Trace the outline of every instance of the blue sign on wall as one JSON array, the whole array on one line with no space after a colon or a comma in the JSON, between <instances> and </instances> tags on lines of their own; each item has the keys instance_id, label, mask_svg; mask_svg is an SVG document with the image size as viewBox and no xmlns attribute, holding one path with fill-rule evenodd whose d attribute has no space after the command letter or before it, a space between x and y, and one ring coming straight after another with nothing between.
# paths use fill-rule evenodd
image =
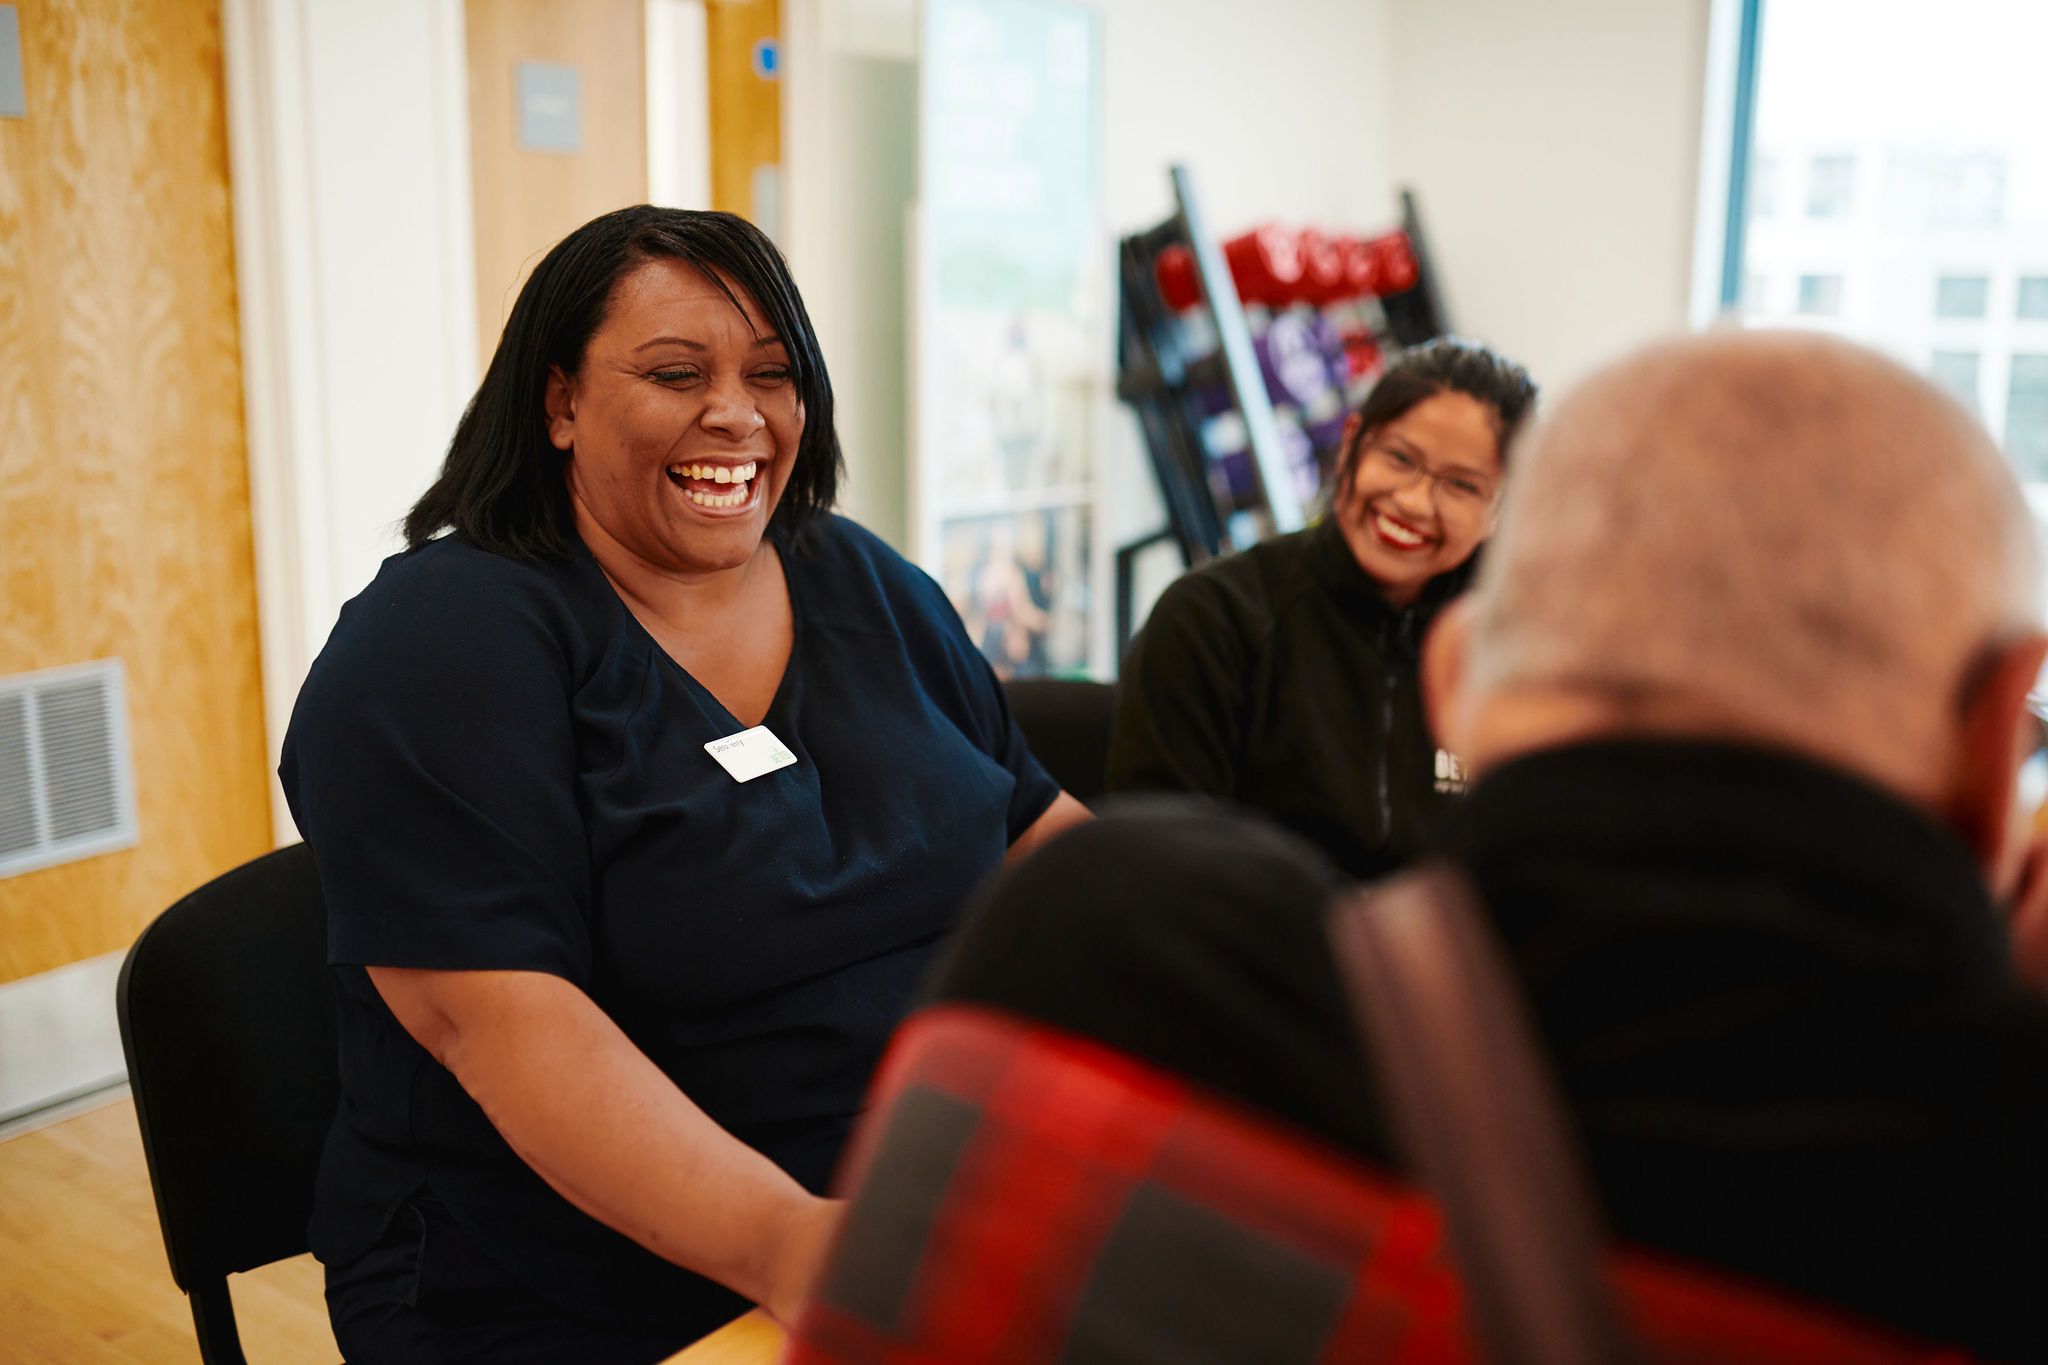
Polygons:
<instances>
[{"instance_id":1,"label":"blue sign on wall","mask_svg":"<svg viewBox=\"0 0 2048 1365\"><path fill-rule=\"evenodd\" d=\"M517 68L518 143L524 149L562 153L576 153L581 151L580 118L580 74L574 66L534 61L521 61Z\"/></svg>"},{"instance_id":2,"label":"blue sign on wall","mask_svg":"<svg viewBox=\"0 0 2048 1365\"><path fill-rule=\"evenodd\" d=\"M779 73L779 45L777 40L771 38L757 41L752 49L752 63L755 73L763 79L776 79Z\"/></svg>"},{"instance_id":3,"label":"blue sign on wall","mask_svg":"<svg viewBox=\"0 0 2048 1365\"><path fill-rule=\"evenodd\" d=\"M16 5L0 5L0 117L26 118L25 84L23 76L22 53Z\"/></svg>"}]
</instances>

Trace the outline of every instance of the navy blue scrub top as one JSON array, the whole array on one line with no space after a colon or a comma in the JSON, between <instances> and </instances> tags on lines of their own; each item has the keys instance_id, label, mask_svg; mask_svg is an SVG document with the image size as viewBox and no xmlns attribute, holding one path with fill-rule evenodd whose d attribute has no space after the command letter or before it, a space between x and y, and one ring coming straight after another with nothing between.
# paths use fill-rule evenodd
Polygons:
<instances>
[{"instance_id":1,"label":"navy blue scrub top","mask_svg":"<svg viewBox=\"0 0 2048 1365\"><path fill-rule=\"evenodd\" d=\"M812 1191L824 1191L882 1048L965 898L1059 794L1011 719L1000 686L937 585L870 534L844 519L824 518L781 554L796 623L792 657L764 723L797 757L796 764L739 784L703 748L745 728L649 637L579 542L567 563L523 564L450 536L392 558L344 610L295 707L279 770L292 811L319 864L338 988L343 1099L321 1163L311 1247L330 1266L361 1256L415 1191L430 1187L488 1260L567 1313L704 1331L746 1307L736 1296L651 1254L570 1206L516 1156L456 1081L407 1035L370 985L364 966L542 971L575 982L697 1105Z\"/></svg>"}]
</instances>

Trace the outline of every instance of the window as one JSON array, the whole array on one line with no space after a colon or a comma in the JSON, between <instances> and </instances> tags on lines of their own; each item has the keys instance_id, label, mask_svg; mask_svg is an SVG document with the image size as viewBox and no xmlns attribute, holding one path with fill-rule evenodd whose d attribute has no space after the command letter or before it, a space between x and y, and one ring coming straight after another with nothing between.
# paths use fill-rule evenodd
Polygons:
<instances>
[{"instance_id":1,"label":"window","mask_svg":"<svg viewBox=\"0 0 2048 1365\"><path fill-rule=\"evenodd\" d=\"M1812 157L1809 165L1806 210L1809 219L1835 219L1848 217L1854 199L1855 177L1855 159L1847 155L1832 154Z\"/></svg>"},{"instance_id":2,"label":"window","mask_svg":"<svg viewBox=\"0 0 2048 1365\"><path fill-rule=\"evenodd\" d=\"M2048 354L2013 355L2006 418L2006 451L2022 478L2031 482L2048 481Z\"/></svg>"},{"instance_id":3,"label":"window","mask_svg":"<svg viewBox=\"0 0 2048 1365\"><path fill-rule=\"evenodd\" d=\"M1974 413L1980 410L1978 391L1979 386L1980 354L1974 351L1937 351L1932 354L1929 370L1932 379Z\"/></svg>"},{"instance_id":4,"label":"window","mask_svg":"<svg viewBox=\"0 0 2048 1365\"><path fill-rule=\"evenodd\" d=\"M2027 276L2019 280L2016 316L2023 320L2048 320L2048 276Z\"/></svg>"},{"instance_id":5,"label":"window","mask_svg":"<svg viewBox=\"0 0 2048 1365\"><path fill-rule=\"evenodd\" d=\"M1901 0L1725 0L1740 7L1740 42L1724 88L1733 117L1712 131L1742 139L1731 151L1728 198L1701 204L1703 225L1730 233L1698 292L1750 325L1815 326L1865 342L1924 372L1975 412L2029 486L2026 494L2048 520L2048 118L2042 117L2042 52L2048 52L2048 3L2043 0L1944 0L1938 11Z\"/></svg>"},{"instance_id":6,"label":"window","mask_svg":"<svg viewBox=\"0 0 2048 1365\"><path fill-rule=\"evenodd\" d=\"M2003 221L2008 163L2002 152L1980 152L1938 157L1933 164L1931 192L1928 203L1932 225L1945 228L1991 229Z\"/></svg>"},{"instance_id":7,"label":"window","mask_svg":"<svg viewBox=\"0 0 2048 1365\"><path fill-rule=\"evenodd\" d=\"M1923 231L1933 229L1981 232L1999 228L2006 220L2009 155L2002 149L1966 151L1914 141L1893 143L1886 148L1882 189L1886 215L1893 222Z\"/></svg>"},{"instance_id":8,"label":"window","mask_svg":"<svg viewBox=\"0 0 2048 1365\"><path fill-rule=\"evenodd\" d=\"M1777 157L1772 156L1759 156L1754 160L1749 188L1749 211L1756 219L1768 219L1774 217L1777 211L1779 168Z\"/></svg>"},{"instance_id":9,"label":"window","mask_svg":"<svg viewBox=\"0 0 2048 1365\"><path fill-rule=\"evenodd\" d=\"M1798 313L1805 316L1836 317L1842 313L1843 277L1837 274L1808 274L1799 276Z\"/></svg>"},{"instance_id":10,"label":"window","mask_svg":"<svg viewBox=\"0 0 2048 1365\"><path fill-rule=\"evenodd\" d=\"M1935 315L1940 318L1982 318L1986 315L1989 283L1988 278L1981 276L1942 276L1937 281L1936 290Z\"/></svg>"}]
</instances>

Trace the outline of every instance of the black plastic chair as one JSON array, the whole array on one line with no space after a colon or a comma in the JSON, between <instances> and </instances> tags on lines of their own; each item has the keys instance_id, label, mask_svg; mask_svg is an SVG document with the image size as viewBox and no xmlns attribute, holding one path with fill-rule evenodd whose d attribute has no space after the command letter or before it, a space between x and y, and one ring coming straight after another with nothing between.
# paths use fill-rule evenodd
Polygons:
<instances>
[{"instance_id":1,"label":"black plastic chair","mask_svg":"<svg viewBox=\"0 0 2048 1365\"><path fill-rule=\"evenodd\" d=\"M1115 687L1099 682L1051 679L1023 679L1004 683L1010 709L1036 756L1062 788L1086 804L1104 794L1109 746L1115 706Z\"/></svg>"},{"instance_id":2,"label":"black plastic chair","mask_svg":"<svg viewBox=\"0 0 2048 1365\"><path fill-rule=\"evenodd\" d=\"M300 843L252 860L176 902L145 929L125 959L117 987L117 1010L141 1137L173 1277L189 1299L202 1358L211 1365L244 1365L227 1276L305 1252L314 1176L339 1093L334 995L325 952L325 913L311 851Z\"/></svg>"}]
</instances>

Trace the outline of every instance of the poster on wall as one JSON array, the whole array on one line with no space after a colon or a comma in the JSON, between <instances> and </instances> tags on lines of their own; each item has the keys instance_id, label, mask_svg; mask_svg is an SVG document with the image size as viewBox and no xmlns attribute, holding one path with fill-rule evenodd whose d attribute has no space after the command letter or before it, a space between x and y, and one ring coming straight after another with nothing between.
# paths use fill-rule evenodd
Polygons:
<instances>
[{"instance_id":1,"label":"poster on wall","mask_svg":"<svg viewBox=\"0 0 2048 1365\"><path fill-rule=\"evenodd\" d=\"M923 0L920 16L919 184L912 278L916 360L913 375L912 537L914 554L940 581L1001 676L1081 675L1089 671L1094 602L1094 439L1107 359L1107 257L1099 182L1099 35L1094 11L1065 0Z\"/></svg>"},{"instance_id":2,"label":"poster on wall","mask_svg":"<svg viewBox=\"0 0 2048 1365\"><path fill-rule=\"evenodd\" d=\"M1090 521L1085 507L1069 506L950 518L942 524L938 579L965 622L970 637L1004 677L1071 676L1085 673L1088 662L1088 580L1091 560Z\"/></svg>"}]
</instances>

